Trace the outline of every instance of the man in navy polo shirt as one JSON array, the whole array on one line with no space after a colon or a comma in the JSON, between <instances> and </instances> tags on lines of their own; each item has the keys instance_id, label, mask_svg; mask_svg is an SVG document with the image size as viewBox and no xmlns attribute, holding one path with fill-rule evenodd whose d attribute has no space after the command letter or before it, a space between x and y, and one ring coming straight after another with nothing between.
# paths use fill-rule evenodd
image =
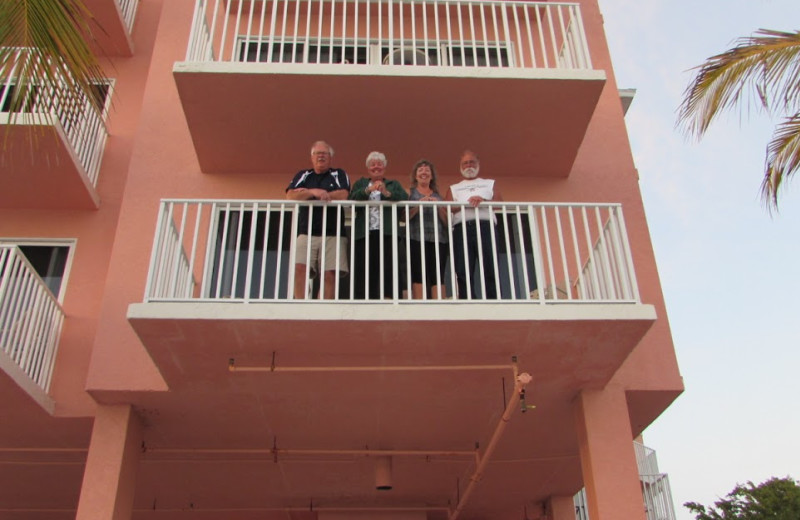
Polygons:
<instances>
[{"instance_id":1,"label":"man in navy polo shirt","mask_svg":"<svg viewBox=\"0 0 800 520\"><path fill-rule=\"evenodd\" d=\"M295 274L294 295L295 299L304 299L308 296L311 278L318 276L322 266L323 274L320 297L330 299L334 298L336 274L342 276L348 273L348 263L346 253L347 245L344 236L344 207L340 205L331 205L326 208L320 205L309 205L298 208L298 235L295 245ZM316 141L311 148L312 168L300 171L296 174L286 190L287 198L291 200L316 200L327 202L334 200L346 200L350 190L349 178L344 170L331 168L331 163L334 151L330 145L323 141ZM310 277L305 276L308 270Z\"/></svg>"}]
</instances>

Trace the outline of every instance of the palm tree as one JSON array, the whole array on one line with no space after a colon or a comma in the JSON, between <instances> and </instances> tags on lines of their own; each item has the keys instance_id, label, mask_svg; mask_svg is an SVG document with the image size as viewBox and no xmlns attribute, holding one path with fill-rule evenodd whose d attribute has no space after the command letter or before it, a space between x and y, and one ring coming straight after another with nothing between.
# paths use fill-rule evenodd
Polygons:
<instances>
[{"instance_id":1,"label":"palm tree","mask_svg":"<svg viewBox=\"0 0 800 520\"><path fill-rule=\"evenodd\" d=\"M734 47L720 54L710 57L700 66L694 79L686 89L678 113L678 124L692 137L700 139L720 113L744 103L748 107L753 103L770 114L782 117L767 147L764 177L761 188L763 201L769 210L778 208L778 191L800 166L800 31L784 32L761 29L752 36L740 38Z\"/></svg>"},{"instance_id":2,"label":"palm tree","mask_svg":"<svg viewBox=\"0 0 800 520\"><path fill-rule=\"evenodd\" d=\"M101 100L92 89L105 80L105 75L92 48L92 31L101 30L81 0L1 0L0 5L0 100L5 99L4 107L9 113L11 122L29 112L32 106L43 108L42 115L46 118L51 117L49 108L58 107L63 117L77 119L85 106L85 99L98 115L103 109Z\"/></svg>"}]
</instances>

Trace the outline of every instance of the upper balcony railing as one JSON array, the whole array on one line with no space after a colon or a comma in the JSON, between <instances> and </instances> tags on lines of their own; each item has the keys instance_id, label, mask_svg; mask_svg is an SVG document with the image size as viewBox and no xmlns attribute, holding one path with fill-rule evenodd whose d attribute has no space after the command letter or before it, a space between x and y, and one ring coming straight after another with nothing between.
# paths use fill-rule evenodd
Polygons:
<instances>
[{"instance_id":1,"label":"upper balcony railing","mask_svg":"<svg viewBox=\"0 0 800 520\"><path fill-rule=\"evenodd\" d=\"M48 391L55 361L64 314L58 302L22 253L16 246L0 245L0 347L5 355L45 392Z\"/></svg>"},{"instance_id":2,"label":"upper balcony railing","mask_svg":"<svg viewBox=\"0 0 800 520\"><path fill-rule=\"evenodd\" d=\"M443 69L482 67L514 69L592 69L579 4L572 3L493 0L197 0L186 57L186 62L256 62L282 64L343 64L369 66L413 65Z\"/></svg>"},{"instance_id":3,"label":"upper balcony railing","mask_svg":"<svg viewBox=\"0 0 800 520\"><path fill-rule=\"evenodd\" d=\"M138 8L139 0L116 0L116 1L121 13L123 21L128 31L131 32L133 28L133 25L137 8Z\"/></svg>"},{"instance_id":4,"label":"upper balcony railing","mask_svg":"<svg viewBox=\"0 0 800 520\"><path fill-rule=\"evenodd\" d=\"M471 208L455 203L421 203L309 202L250 200L165 200L161 203L144 302L192 301L260 302L305 299L304 295L326 294L325 284L334 284L329 296L338 301L420 302L442 303L458 296L457 261L461 244L475 238L473 276L464 275L461 298L485 303L496 295L499 301L547 304L585 302L639 303L639 295L621 205L613 204L483 203L482 224L475 220L480 214L468 215L466 224L457 224L457 212L471 212ZM310 252L297 246L298 223L301 211L309 211L313 222L316 213L330 233L323 238L343 238L344 247L338 251L320 252L322 266L352 276L314 277L309 266ZM412 239L412 226L426 227L425 219L441 219L442 227L431 226L434 240L427 250ZM369 218L350 217L371 209L384 232L368 232ZM411 278L412 264L419 264L421 286L415 287ZM370 277L379 281L378 294L369 295ZM293 268L299 258L302 269ZM414 218L421 205L427 207ZM420 287L435 287L429 293ZM437 217L431 208L439 208Z\"/></svg>"},{"instance_id":5,"label":"upper balcony railing","mask_svg":"<svg viewBox=\"0 0 800 520\"><path fill-rule=\"evenodd\" d=\"M91 185L96 186L101 161L107 136L107 131L104 120L105 111L101 115L91 108L89 100L77 91L65 85L49 83L44 77L39 83L26 85L21 93L16 78L19 70L32 67L32 62L39 62L42 58L35 49L21 48L16 51L14 59L9 61L8 66L0 69L0 124L40 125L56 127L71 148L71 153L83 169ZM94 93L102 106L106 106L110 91L110 83L95 84Z\"/></svg>"}]
</instances>

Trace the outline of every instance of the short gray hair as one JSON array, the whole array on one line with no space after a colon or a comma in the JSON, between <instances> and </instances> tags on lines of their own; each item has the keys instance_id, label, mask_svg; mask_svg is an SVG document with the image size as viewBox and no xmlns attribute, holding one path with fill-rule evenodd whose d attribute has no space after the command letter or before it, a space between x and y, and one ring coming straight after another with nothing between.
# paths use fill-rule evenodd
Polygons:
<instances>
[{"instance_id":1,"label":"short gray hair","mask_svg":"<svg viewBox=\"0 0 800 520\"><path fill-rule=\"evenodd\" d=\"M368 168L371 161L377 160L383 163L384 167L388 166L388 162L385 155L381 152L377 151L373 151L368 154L366 159L365 164Z\"/></svg>"},{"instance_id":2,"label":"short gray hair","mask_svg":"<svg viewBox=\"0 0 800 520\"><path fill-rule=\"evenodd\" d=\"M334 155L334 151L333 147L326 142L321 140L317 141L315 141L312 145L310 151L311 155L315 154L314 153L314 148L318 146L319 145L323 145L328 149L329 153L329 154L332 158Z\"/></svg>"}]
</instances>

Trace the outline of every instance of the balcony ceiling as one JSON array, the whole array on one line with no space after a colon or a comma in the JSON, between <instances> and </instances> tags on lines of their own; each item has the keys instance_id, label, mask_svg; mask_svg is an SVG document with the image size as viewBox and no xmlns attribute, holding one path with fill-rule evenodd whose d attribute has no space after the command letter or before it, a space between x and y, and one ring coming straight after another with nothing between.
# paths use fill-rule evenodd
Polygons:
<instances>
[{"instance_id":1,"label":"balcony ceiling","mask_svg":"<svg viewBox=\"0 0 800 520\"><path fill-rule=\"evenodd\" d=\"M5 370L0 370L0 394L2 398L2 419L0 425L0 518L14 520L34 517L51 519L74 518L93 421L90 417L73 418L53 417ZM60 512L51 515L44 510ZM31 381L29 386L36 386Z\"/></svg>"},{"instance_id":2,"label":"balcony ceiling","mask_svg":"<svg viewBox=\"0 0 800 520\"><path fill-rule=\"evenodd\" d=\"M650 305L480 305L353 305L198 303L131 305L128 319L170 386L170 392L124 395L88 390L102 402L134 402L148 427L135 504L141 515L154 503L166 509L194 507L195 511L216 511L228 518L289 518L280 508L335 507L432 507L428 519L445 518L444 511L459 485L463 492L473 469L471 456L395 456L393 460L394 490L380 493L374 489L374 459L358 454L310 454L302 450L380 450L467 451L486 448L512 390L511 356L518 355L520 371L532 373L534 380L526 391L526 403L537 407L525 413L515 412L462 518L519 519L522 511L551 494L570 495L581 487L581 474L571 401L581 388L602 388L653 323L656 315ZM478 370L326 372L270 372L273 363L279 370L291 367L404 366L502 366ZM301 450L274 458L269 448ZM267 369L256 373L239 370L248 367ZM229 359L233 357L237 370L229 371ZM310 320L298 320L297 316L316 316Z\"/></svg>"},{"instance_id":3,"label":"balcony ceiling","mask_svg":"<svg viewBox=\"0 0 800 520\"><path fill-rule=\"evenodd\" d=\"M0 209L97 209L100 199L63 133L57 128L50 126L32 126L16 124L10 126L6 123L8 114L0 114L0 131L6 132L4 148L0 162Z\"/></svg>"},{"instance_id":4,"label":"balcony ceiling","mask_svg":"<svg viewBox=\"0 0 800 520\"><path fill-rule=\"evenodd\" d=\"M455 165L463 148L474 148L481 156L483 165L495 172L512 172L522 167L538 176L567 177L605 82L604 71L515 70L507 69L439 69L403 66L372 68L367 76L362 65L241 64L233 63L210 64L176 63L174 77L202 171L208 173L243 173L288 175L306 166L307 151L314 140L325 139L337 149L336 165L352 172L362 172L364 158L373 148L386 152L390 162L404 172L422 156L438 164Z\"/></svg>"}]
</instances>

